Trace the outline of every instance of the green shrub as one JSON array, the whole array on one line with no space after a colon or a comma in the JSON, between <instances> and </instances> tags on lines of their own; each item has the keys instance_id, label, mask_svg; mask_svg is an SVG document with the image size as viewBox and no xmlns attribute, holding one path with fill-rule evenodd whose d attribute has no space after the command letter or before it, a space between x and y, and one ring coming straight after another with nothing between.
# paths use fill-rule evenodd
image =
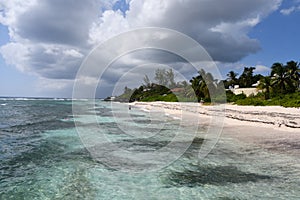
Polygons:
<instances>
[{"instance_id":1,"label":"green shrub","mask_svg":"<svg viewBox=\"0 0 300 200\"><path fill-rule=\"evenodd\" d=\"M241 105L249 105L260 106L264 106L265 104L264 100L259 99L261 98L251 97L247 97L249 98L241 99L237 100L236 103L236 104Z\"/></svg>"},{"instance_id":2,"label":"green shrub","mask_svg":"<svg viewBox=\"0 0 300 200\"><path fill-rule=\"evenodd\" d=\"M159 101L174 102L178 102L178 100L176 96L174 94L170 93L171 94L163 95L156 95L158 94L150 96L140 99L142 100L140 101L148 102Z\"/></svg>"},{"instance_id":3,"label":"green shrub","mask_svg":"<svg viewBox=\"0 0 300 200\"><path fill-rule=\"evenodd\" d=\"M247 98L246 97L246 95L242 93L242 94L235 95L232 91L228 90L226 91L227 101L228 102L235 102L239 100Z\"/></svg>"},{"instance_id":4,"label":"green shrub","mask_svg":"<svg viewBox=\"0 0 300 200\"><path fill-rule=\"evenodd\" d=\"M246 105L263 106L267 105L268 106L275 106L294 107L300 107L300 94L298 93L292 93L294 94L289 94L283 95L281 94L272 98L268 100L264 100L263 95L259 94L255 96L248 97L244 99L237 100L235 103L239 105Z\"/></svg>"}]
</instances>

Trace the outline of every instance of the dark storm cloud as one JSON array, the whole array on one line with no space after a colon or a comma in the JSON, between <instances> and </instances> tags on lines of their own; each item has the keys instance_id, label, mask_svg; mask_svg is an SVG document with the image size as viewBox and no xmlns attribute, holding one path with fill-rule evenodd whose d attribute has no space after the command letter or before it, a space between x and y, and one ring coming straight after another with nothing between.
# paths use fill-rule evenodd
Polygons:
<instances>
[{"instance_id":1,"label":"dark storm cloud","mask_svg":"<svg viewBox=\"0 0 300 200\"><path fill-rule=\"evenodd\" d=\"M92 22L96 20L101 6L94 0L87 1L69 0L44 0L35 5L22 14L17 19L17 34L24 38L28 39L34 42L51 43L73 45L85 45L89 35L89 30Z\"/></svg>"}]
</instances>

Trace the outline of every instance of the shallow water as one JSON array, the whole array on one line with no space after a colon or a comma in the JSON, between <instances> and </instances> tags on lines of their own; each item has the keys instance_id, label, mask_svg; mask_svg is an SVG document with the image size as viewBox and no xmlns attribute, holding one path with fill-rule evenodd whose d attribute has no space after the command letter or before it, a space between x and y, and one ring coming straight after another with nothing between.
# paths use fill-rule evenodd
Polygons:
<instances>
[{"instance_id":1,"label":"shallow water","mask_svg":"<svg viewBox=\"0 0 300 200\"><path fill-rule=\"evenodd\" d=\"M148 166L133 156L142 153L157 151L170 143L178 131L182 134L188 134L195 129L191 127L182 128L177 121L160 114L154 113L155 120L151 121L150 114L137 110L133 108L128 116L128 111L123 104L116 104L112 113L111 103L98 101L95 108L97 123L101 125L97 130L93 129L95 117L90 110L86 110L81 116L72 117L72 101L38 100L0 100L0 199L299 199L300 195L300 167L299 156L289 155L282 150L273 151L228 138L222 138L211 152L205 159L198 160L198 152L203 140L200 136L204 136L201 131L206 127L197 128L197 137L181 157L169 165L158 170L135 173L134 170L139 170L157 166L161 160L149 160ZM97 140L97 151L101 151L101 159L93 157L93 153L89 152L86 147L91 143L83 145L78 134L77 130L86 132L87 141ZM116 152L112 147L111 142L118 148L135 153L129 156L121 151ZM186 146L185 140L175 140L175 147ZM117 169L133 169L126 172ZM76 131L74 120L78 126ZM84 104L89 102L78 102Z\"/></svg>"}]
</instances>

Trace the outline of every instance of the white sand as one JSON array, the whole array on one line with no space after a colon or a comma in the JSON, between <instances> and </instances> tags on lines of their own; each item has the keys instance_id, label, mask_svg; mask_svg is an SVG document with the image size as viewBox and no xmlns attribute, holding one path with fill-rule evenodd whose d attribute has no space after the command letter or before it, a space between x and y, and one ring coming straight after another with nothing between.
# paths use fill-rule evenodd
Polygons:
<instances>
[{"instance_id":1,"label":"white sand","mask_svg":"<svg viewBox=\"0 0 300 200\"><path fill-rule=\"evenodd\" d=\"M200 118L207 117L217 116L225 115L227 124L232 125L236 124L241 126L242 122L248 122L247 125L254 125L262 127L271 127L275 128L277 127L281 129L286 128L286 130L292 131L296 130L300 131L300 108L286 108L278 106L246 106L228 105L206 106L201 105L197 103L184 103L162 102L153 102L149 103L143 102L136 102L132 104L132 105L141 109L146 110L160 109L160 110L173 116L178 117L184 112L187 114L197 114L192 116L195 117ZM228 120L233 119L235 120Z\"/></svg>"},{"instance_id":2,"label":"white sand","mask_svg":"<svg viewBox=\"0 0 300 200\"><path fill-rule=\"evenodd\" d=\"M197 103L182 103L160 102L153 102L149 103L141 102L136 102L131 105L140 109L149 111L154 110L158 110L172 117L183 120L186 125L194 125L198 124L203 125L216 125L222 127L222 137L232 137L246 142L250 142L258 144L263 144L267 149L269 144L271 147L280 145L288 151L298 149L298 154L300 149L300 108L286 108L278 106L246 106L228 105L208 106L204 106Z\"/></svg>"}]
</instances>

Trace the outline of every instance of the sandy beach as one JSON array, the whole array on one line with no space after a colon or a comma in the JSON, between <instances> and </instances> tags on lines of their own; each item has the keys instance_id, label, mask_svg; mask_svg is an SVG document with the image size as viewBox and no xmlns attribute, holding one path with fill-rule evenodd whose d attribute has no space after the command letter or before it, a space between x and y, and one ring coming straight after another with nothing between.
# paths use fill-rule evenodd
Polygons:
<instances>
[{"instance_id":1,"label":"sandy beach","mask_svg":"<svg viewBox=\"0 0 300 200\"><path fill-rule=\"evenodd\" d=\"M162 102L153 102L149 103L145 102L136 102L131 104L130 106L150 112L154 110L162 112L169 116L179 120L183 120L186 125L189 126L197 125L204 126L216 125L222 127L221 139L227 137L234 138L247 143L253 143L267 149L283 151L287 153L299 153L300 147L300 108L286 108L278 106L244 106L230 105L206 106L195 103L184 103Z\"/></svg>"}]
</instances>

